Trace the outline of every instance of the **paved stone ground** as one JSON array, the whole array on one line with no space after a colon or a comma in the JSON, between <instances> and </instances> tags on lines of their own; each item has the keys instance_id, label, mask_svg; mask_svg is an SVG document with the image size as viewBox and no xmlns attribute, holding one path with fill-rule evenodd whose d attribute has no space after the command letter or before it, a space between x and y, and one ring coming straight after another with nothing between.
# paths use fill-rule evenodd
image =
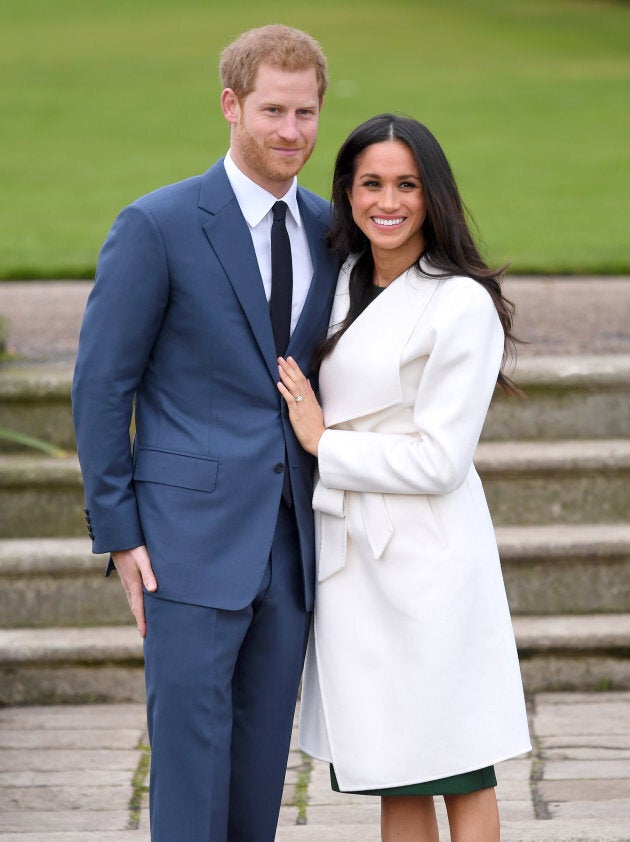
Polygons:
<instances>
[{"instance_id":1,"label":"paved stone ground","mask_svg":"<svg viewBox=\"0 0 630 842\"><path fill-rule=\"evenodd\" d=\"M10 842L149 842L146 785L146 731L143 705L94 705L88 706L6 708L0 711L0 840ZM630 838L630 692L592 694L539 694L531 699L531 726L535 747L531 755L501 763L497 768L503 842L627 842ZM276 842L376 842L379 838L379 799L338 794L330 790L327 764L308 760L297 747L294 733ZM442 840L449 840L446 816L441 799L436 799Z\"/></svg>"}]
</instances>

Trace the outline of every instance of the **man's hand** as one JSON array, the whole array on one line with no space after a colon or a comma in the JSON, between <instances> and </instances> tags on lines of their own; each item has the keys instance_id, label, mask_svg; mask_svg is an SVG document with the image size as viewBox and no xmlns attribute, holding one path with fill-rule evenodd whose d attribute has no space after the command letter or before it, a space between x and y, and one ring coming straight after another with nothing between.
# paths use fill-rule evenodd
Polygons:
<instances>
[{"instance_id":1,"label":"man's hand","mask_svg":"<svg viewBox=\"0 0 630 842\"><path fill-rule=\"evenodd\" d=\"M139 633L143 639L146 635L146 625L144 608L143 587L152 592L157 590L157 582L151 566L150 560L146 546L142 545L125 551L113 552L112 556L130 607L135 619Z\"/></svg>"}]
</instances>

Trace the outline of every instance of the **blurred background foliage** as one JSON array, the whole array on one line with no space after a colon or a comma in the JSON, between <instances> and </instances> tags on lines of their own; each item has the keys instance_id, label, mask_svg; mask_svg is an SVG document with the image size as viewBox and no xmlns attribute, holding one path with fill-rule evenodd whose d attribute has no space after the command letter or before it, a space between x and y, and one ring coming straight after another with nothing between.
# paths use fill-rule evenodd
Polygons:
<instances>
[{"instance_id":1,"label":"blurred background foliage","mask_svg":"<svg viewBox=\"0 0 630 842\"><path fill-rule=\"evenodd\" d=\"M630 3L610 0L460 0L302 0L240 0L237 4L204 0L0 0L0 278L91 277L101 243L118 209L144 192L207 169L228 147L228 131L219 109L218 53L243 30L276 21L305 29L321 43L329 60L331 84L322 115L319 144L300 181L328 197L334 155L348 132L361 121L384 110L407 113L427 124L440 140L453 167L464 198L482 234L483 249L491 263L510 261L512 273L630 273L628 140L630 124Z\"/></svg>"}]
</instances>

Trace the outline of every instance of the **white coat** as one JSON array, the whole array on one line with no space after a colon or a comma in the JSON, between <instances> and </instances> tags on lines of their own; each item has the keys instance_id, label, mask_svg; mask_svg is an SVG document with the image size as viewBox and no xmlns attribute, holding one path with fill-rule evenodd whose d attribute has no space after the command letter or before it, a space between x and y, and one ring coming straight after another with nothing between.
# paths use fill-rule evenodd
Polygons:
<instances>
[{"instance_id":1,"label":"white coat","mask_svg":"<svg viewBox=\"0 0 630 842\"><path fill-rule=\"evenodd\" d=\"M422 274L412 267L388 286L351 325L320 369L320 385L326 428L319 445L319 478L314 495L318 568L315 615L303 681L299 741L306 753L333 763L341 790L361 790L405 785L472 771L531 750L520 672L492 522L473 458L501 364L504 336L493 302L483 286L468 277L437 278L425 262ZM331 318L331 329L344 318L349 302L349 261L341 270Z\"/></svg>"}]
</instances>

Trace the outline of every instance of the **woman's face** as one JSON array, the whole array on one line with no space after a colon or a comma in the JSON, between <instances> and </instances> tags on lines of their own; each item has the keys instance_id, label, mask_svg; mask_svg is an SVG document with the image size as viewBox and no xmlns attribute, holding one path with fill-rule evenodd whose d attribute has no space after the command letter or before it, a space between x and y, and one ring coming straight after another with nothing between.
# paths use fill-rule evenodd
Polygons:
<instances>
[{"instance_id":1,"label":"woman's face","mask_svg":"<svg viewBox=\"0 0 630 842\"><path fill-rule=\"evenodd\" d=\"M354 179L348 195L355 223L368 238L372 246L373 252L383 250L396 251L409 260L409 265L414 262L423 250L425 244L422 228L426 214L423 190L418 167L408 146L401 141L394 140L376 143L367 147L357 158Z\"/></svg>"}]
</instances>

